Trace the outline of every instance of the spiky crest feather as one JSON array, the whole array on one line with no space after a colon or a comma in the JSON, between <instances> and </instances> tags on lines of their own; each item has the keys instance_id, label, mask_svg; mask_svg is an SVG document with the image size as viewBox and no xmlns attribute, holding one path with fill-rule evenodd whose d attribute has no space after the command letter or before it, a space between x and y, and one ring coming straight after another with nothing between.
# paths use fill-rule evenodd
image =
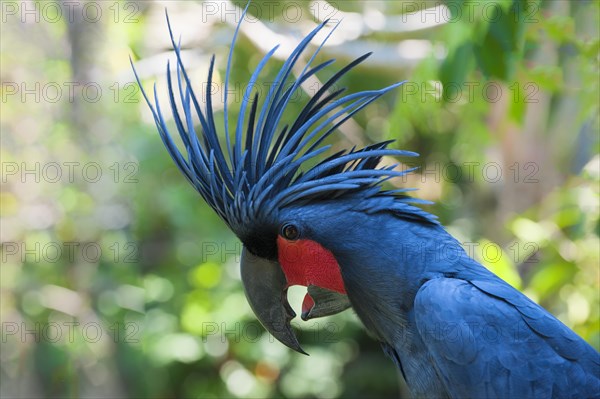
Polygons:
<instances>
[{"instance_id":1,"label":"spiky crest feather","mask_svg":"<svg viewBox=\"0 0 600 399\"><path fill-rule=\"evenodd\" d=\"M386 148L393 141L385 141L356 150L338 152L303 172L299 169L308 161L326 152L332 145L321 145L340 125L366 106L404 82L399 82L383 89L358 92L338 98L345 89L328 92L345 74L369 57L370 53L360 56L332 76L307 103L291 126L285 125L277 135L283 113L295 92L304 81L334 62L330 60L308 69L329 37L336 30L337 24L317 48L298 77L288 89L284 89L293 68L311 41L327 24L328 20L320 24L301 41L280 69L259 111L257 92L250 102L252 89L263 69L278 47L276 46L265 55L250 78L241 103L239 117L235 127L235 140L232 147L229 131L227 94L234 47L241 24L247 11L246 7L236 28L227 60L224 103L225 153L215 125L210 91L214 67L215 56L211 58L206 89L206 106L203 112L181 58L180 44L175 42L167 13L166 17L170 36L176 56L177 91L182 105L183 115L178 111L171 74L171 65L167 63L167 81L170 107L177 130L187 153L187 157L178 149L167 127L154 85L154 106L150 101L132 64L137 82L152 113L158 130L165 146L180 170L206 201L235 232L250 221L266 217L279 209L290 205L350 196L365 199L377 198L377 204L365 204L365 211L388 210L430 223L437 223L435 217L408 203L429 203L402 194L412 189L382 190L381 185L385 180L407 174L415 169L400 171L394 170L395 165L377 168L382 156L418 156L413 152ZM193 112L199 118L201 134L197 133L193 121ZM245 129L244 124L249 105L250 109Z\"/></svg>"}]
</instances>

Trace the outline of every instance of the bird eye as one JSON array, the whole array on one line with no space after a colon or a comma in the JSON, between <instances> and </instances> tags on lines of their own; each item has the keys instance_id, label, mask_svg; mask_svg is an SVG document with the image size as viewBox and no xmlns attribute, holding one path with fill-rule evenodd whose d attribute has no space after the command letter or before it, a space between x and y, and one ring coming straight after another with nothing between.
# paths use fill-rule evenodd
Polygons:
<instances>
[{"instance_id":1,"label":"bird eye","mask_svg":"<svg viewBox=\"0 0 600 399\"><path fill-rule=\"evenodd\" d=\"M300 234L298 227L295 224L287 223L282 226L281 231L281 235L285 238L289 240L297 240Z\"/></svg>"}]
</instances>

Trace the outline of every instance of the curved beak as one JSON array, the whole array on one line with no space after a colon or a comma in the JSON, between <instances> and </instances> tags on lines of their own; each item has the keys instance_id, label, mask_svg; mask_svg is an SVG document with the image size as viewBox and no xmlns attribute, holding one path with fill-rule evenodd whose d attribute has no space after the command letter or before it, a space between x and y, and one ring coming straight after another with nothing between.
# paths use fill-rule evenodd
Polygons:
<instances>
[{"instance_id":1,"label":"curved beak","mask_svg":"<svg viewBox=\"0 0 600 399\"><path fill-rule=\"evenodd\" d=\"M302 350L289 322L296 316L287 299L287 280L279 263L255 256L244 247L241 256L241 276L246 296L251 308L265 329L286 346L303 354L308 354Z\"/></svg>"}]
</instances>

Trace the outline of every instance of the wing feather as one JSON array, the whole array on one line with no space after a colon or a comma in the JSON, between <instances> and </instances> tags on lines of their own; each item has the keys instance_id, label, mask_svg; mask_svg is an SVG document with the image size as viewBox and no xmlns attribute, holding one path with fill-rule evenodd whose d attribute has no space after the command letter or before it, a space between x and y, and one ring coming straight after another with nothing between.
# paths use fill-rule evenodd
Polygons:
<instances>
[{"instance_id":1,"label":"wing feather","mask_svg":"<svg viewBox=\"0 0 600 399\"><path fill-rule=\"evenodd\" d=\"M600 397L600 355L566 326L546 311L509 285L498 279L468 281L451 278L439 278L426 282L418 292L415 301L415 320L418 332L431 354L448 390L453 397L586 398Z\"/></svg>"}]
</instances>

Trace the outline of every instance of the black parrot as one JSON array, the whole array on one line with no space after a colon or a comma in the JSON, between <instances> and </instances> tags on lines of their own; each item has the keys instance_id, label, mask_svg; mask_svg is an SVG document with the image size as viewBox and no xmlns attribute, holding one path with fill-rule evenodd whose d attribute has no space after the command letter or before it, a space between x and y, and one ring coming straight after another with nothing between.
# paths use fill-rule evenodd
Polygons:
<instances>
[{"instance_id":1,"label":"black parrot","mask_svg":"<svg viewBox=\"0 0 600 399\"><path fill-rule=\"evenodd\" d=\"M600 397L600 354L551 314L469 257L433 216L413 205L419 201L406 195L407 189L388 191L381 187L384 180L410 172L378 166L382 156L414 156L418 154L388 148L390 141L331 155L315 164L315 159L331 147L322 143L339 125L370 103L400 85L342 96L343 89L330 92L340 78L370 55L363 55L334 74L307 103L294 119L283 123L284 110L303 82L335 61L331 60L310 67L323 44L318 47L296 79L290 78L291 71L313 38L326 25L325 21L305 37L283 64L264 100L251 93L260 73L277 48L267 53L252 74L235 123L228 123L228 104L225 96L224 125L226 144L217 135L210 94L215 58L210 62L205 109L200 105L180 56L180 48L170 35L177 58L175 85L171 79L171 67L167 66L169 105L186 154L179 150L169 132L158 100L153 105L144 93L165 146L182 173L243 243L241 271L246 296L255 314L267 330L288 347L303 352L289 324L295 315L287 300L287 287L298 284L309 287L301 312L303 320L333 314L352 307L369 332L380 342L384 351L394 360L415 397L482 398L581 398ZM231 45L225 78L226 96L233 49L239 29L239 24Z\"/></svg>"}]
</instances>

